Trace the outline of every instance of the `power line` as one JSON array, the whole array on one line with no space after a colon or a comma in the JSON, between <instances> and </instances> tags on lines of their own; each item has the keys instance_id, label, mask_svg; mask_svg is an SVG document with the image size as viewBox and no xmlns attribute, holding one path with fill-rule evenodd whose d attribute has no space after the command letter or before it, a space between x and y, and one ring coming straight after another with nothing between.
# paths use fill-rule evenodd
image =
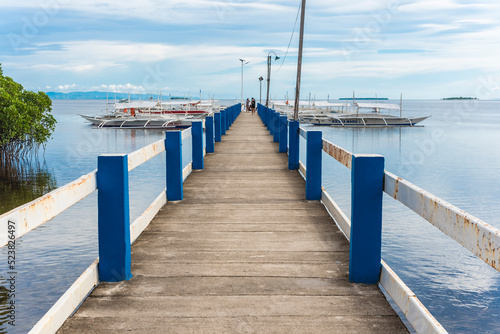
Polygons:
<instances>
[{"instance_id":1,"label":"power line","mask_svg":"<svg viewBox=\"0 0 500 334\"><path fill-rule=\"evenodd\" d=\"M287 50L280 66L276 72L278 72L281 68L287 56L294 34L298 20L300 12L302 5L300 2L299 5L297 13L296 18L292 32L287 49Z\"/></svg>"}]
</instances>

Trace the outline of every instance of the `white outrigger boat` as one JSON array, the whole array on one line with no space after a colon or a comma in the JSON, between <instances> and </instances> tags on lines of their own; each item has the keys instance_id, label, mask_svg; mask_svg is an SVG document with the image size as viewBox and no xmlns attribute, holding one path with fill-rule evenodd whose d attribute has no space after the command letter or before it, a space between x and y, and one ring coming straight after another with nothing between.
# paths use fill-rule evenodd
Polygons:
<instances>
[{"instance_id":1,"label":"white outrigger boat","mask_svg":"<svg viewBox=\"0 0 500 334\"><path fill-rule=\"evenodd\" d=\"M325 125L347 127L368 127L409 126L413 126L421 122L430 117L431 116L415 117L402 117L402 107L396 104L376 103L354 103L354 107L356 108L356 112L332 114L312 114L302 118L302 122L317 125ZM384 110L398 110L401 115L397 116L387 114L383 114L379 111ZM371 111L365 112L360 112L360 109L368 109Z\"/></svg>"},{"instance_id":2,"label":"white outrigger boat","mask_svg":"<svg viewBox=\"0 0 500 334\"><path fill-rule=\"evenodd\" d=\"M124 100L114 104L114 110L103 115L97 115L93 116L79 115L93 125L101 128L152 129L185 128L191 126L191 121L202 119L211 114L216 110L221 108L213 100L205 101L182 101L184 100L163 102L159 101L136 101Z\"/></svg>"},{"instance_id":3,"label":"white outrigger boat","mask_svg":"<svg viewBox=\"0 0 500 334\"><path fill-rule=\"evenodd\" d=\"M350 107L350 103L337 103L326 101L304 101L300 102L300 106L298 115L299 121L304 122L312 117L317 116L321 118L327 115L334 114L343 113L347 111ZM287 114L289 118L293 118L293 113L294 101L273 101L272 106L275 110L283 114Z\"/></svg>"},{"instance_id":4,"label":"white outrigger boat","mask_svg":"<svg viewBox=\"0 0 500 334\"><path fill-rule=\"evenodd\" d=\"M150 116L146 115L145 116L115 115L101 115L91 116L79 115L83 118L99 128L110 128L145 129L157 129L180 128L186 128L190 126L192 121L200 118L197 118L192 116L184 117L179 117L175 115L154 115Z\"/></svg>"}]
</instances>

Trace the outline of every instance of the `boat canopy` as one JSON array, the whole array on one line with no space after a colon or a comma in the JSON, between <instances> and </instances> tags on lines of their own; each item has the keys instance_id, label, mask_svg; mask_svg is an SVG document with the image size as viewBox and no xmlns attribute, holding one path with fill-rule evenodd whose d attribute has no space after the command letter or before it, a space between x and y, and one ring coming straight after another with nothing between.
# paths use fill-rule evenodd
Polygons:
<instances>
[{"instance_id":1,"label":"boat canopy","mask_svg":"<svg viewBox=\"0 0 500 334\"><path fill-rule=\"evenodd\" d=\"M382 109L396 110L400 110L400 106L396 104L376 103L355 103L355 106L358 108L369 108L377 110Z\"/></svg>"},{"instance_id":2,"label":"boat canopy","mask_svg":"<svg viewBox=\"0 0 500 334\"><path fill-rule=\"evenodd\" d=\"M134 102L129 102L115 103L115 109L117 110L121 110L130 108L139 109L149 108L153 108L157 107L158 103L157 101L132 101Z\"/></svg>"},{"instance_id":3,"label":"boat canopy","mask_svg":"<svg viewBox=\"0 0 500 334\"><path fill-rule=\"evenodd\" d=\"M346 103L336 103L325 101L314 101L302 100L300 101L299 102L299 106L302 107L345 107ZM294 101L292 100L288 100L290 101L272 101L272 104L276 106L294 106ZM350 105L348 104L347 104L348 107Z\"/></svg>"},{"instance_id":4,"label":"boat canopy","mask_svg":"<svg viewBox=\"0 0 500 334\"><path fill-rule=\"evenodd\" d=\"M345 107L346 105L349 106L349 104L344 103L340 103L336 102L336 103L325 101L317 101L312 104L312 105L316 107Z\"/></svg>"}]
</instances>

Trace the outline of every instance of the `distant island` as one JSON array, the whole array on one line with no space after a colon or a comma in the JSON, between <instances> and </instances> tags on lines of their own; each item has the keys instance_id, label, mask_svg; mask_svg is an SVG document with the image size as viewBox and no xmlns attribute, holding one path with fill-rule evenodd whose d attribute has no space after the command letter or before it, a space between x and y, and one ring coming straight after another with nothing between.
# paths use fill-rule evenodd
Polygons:
<instances>
[{"instance_id":1,"label":"distant island","mask_svg":"<svg viewBox=\"0 0 500 334\"><path fill-rule=\"evenodd\" d=\"M131 100L147 100L151 97L154 101L158 99L158 95L144 94L135 94L121 93L107 92L92 91L88 92L72 92L68 93L54 92L48 92L46 93L51 99L56 100L106 100L107 98L110 100L118 100L127 99L130 97ZM163 95L163 100L174 99L189 99L184 97L179 97L171 96L167 95Z\"/></svg>"},{"instance_id":2,"label":"distant island","mask_svg":"<svg viewBox=\"0 0 500 334\"><path fill-rule=\"evenodd\" d=\"M354 98L356 100L388 100L388 98ZM339 100L352 100L353 98L351 97L347 98L345 97L343 98L339 98Z\"/></svg>"},{"instance_id":3,"label":"distant island","mask_svg":"<svg viewBox=\"0 0 500 334\"><path fill-rule=\"evenodd\" d=\"M471 97L450 97L446 98L442 98L442 100L476 100L479 98Z\"/></svg>"}]
</instances>

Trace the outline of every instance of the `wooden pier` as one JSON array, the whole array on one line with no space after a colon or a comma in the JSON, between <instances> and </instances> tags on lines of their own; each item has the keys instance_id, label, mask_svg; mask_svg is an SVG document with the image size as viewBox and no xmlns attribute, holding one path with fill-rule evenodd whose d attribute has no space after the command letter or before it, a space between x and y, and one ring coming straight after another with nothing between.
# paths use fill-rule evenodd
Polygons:
<instances>
[{"instance_id":1,"label":"wooden pier","mask_svg":"<svg viewBox=\"0 0 500 334\"><path fill-rule=\"evenodd\" d=\"M349 244L320 201L305 201L305 182L297 171L288 171L287 154L278 154L278 147L257 115L242 112L222 141L216 144L216 153L205 156L205 170L193 171L184 184L184 200L167 204L132 246L132 280L116 283L100 283L75 314L65 322L58 333L116 333L127 332L150 333L408 333L406 328L377 286L349 283Z\"/></svg>"}]
</instances>

